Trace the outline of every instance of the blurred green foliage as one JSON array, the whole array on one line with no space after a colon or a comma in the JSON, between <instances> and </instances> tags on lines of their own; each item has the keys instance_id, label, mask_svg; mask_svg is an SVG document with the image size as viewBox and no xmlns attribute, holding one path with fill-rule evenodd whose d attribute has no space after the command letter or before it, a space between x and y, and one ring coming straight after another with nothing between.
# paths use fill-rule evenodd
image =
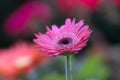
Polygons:
<instances>
[{"instance_id":1,"label":"blurred green foliage","mask_svg":"<svg viewBox=\"0 0 120 80\"><path fill-rule=\"evenodd\" d=\"M83 67L79 69L77 73L76 71L76 76L75 74L76 80L107 80L108 76L109 78L109 72L110 74L108 67L105 65L102 57L97 55L98 56L95 56L91 58L87 58L82 66Z\"/></svg>"},{"instance_id":2,"label":"blurred green foliage","mask_svg":"<svg viewBox=\"0 0 120 80\"><path fill-rule=\"evenodd\" d=\"M91 57L90 56L83 58L82 62L81 60L76 60L74 55L72 58L72 67L73 69L72 68L73 72L72 70L73 74L72 72L73 76L73 80L108 80L110 73L110 72L109 68L105 65L103 57L99 55L95 55ZM64 57L62 56L60 57L52 58L51 64L50 62L48 65L41 67L36 67L32 72L27 74L28 75L23 75L19 77L19 79L17 77L17 80L61 80L65 80L65 76L64 61Z\"/></svg>"},{"instance_id":3,"label":"blurred green foliage","mask_svg":"<svg viewBox=\"0 0 120 80\"><path fill-rule=\"evenodd\" d=\"M64 75L60 75L57 73L51 73L47 75L42 79L45 80L65 80L65 79Z\"/></svg>"}]
</instances>

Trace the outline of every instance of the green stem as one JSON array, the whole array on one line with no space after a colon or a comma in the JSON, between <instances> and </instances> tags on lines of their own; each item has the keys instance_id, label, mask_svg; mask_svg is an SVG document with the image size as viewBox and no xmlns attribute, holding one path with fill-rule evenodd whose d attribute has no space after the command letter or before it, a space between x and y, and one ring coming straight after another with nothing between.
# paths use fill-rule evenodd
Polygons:
<instances>
[{"instance_id":1,"label":"green stem","mask_svg":"<svg viewBox=\"0 0 120 80\"><path fill-rule=\"evenodd\" d=\"M72 76L71 71L72 73L71 64L71 55L66 55L65 58L65 68L66 76L66 80L72 80Z\"/></svg>"}]
</instances>

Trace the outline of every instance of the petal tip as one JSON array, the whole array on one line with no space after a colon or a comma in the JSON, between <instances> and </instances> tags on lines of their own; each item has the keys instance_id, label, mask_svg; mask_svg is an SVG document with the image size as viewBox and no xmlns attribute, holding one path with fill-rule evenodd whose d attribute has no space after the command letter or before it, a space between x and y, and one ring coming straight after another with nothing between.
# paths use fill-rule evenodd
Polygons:
<instances>
[{"instance_id":1,"label":"petal tip","mask_svg":"<svg viewBox=\"0 0 120 80\"><path fill-rule=\"evenodd\" d=\"M71 19L69 18L67 18L65 22L65 24L71 23Z\"/></svg>"}]
</instances>

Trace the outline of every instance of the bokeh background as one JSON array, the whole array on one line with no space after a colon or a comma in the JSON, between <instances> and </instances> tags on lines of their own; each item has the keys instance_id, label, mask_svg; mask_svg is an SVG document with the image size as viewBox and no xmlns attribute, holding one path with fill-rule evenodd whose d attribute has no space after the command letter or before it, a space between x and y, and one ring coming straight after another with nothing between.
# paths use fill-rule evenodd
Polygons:
<instances>
[{"instance_id":1,"label":"bokeh background","mask_svg":"<svg viewBox=\"0 0 120 80\"><path fill-rule=\"evenodd\" d=\"M77 21L82 20L84 20L85 24L88 24L93 31L90 39L87 46L76 55L72 56L72 64L73 80L120 80L120 0L0 0L0 80L65 80L64 71L64 58L63 56L59 57L44 57L44 53L39 51L35 48L35 44L33 42L34 34L38 32L46 33L45 32L45 26L48 25L49 27L53 24L55 24L59 26L64 24L65 18L69 18L73 19L74 17Z\"/></svg>"}]
</instances>

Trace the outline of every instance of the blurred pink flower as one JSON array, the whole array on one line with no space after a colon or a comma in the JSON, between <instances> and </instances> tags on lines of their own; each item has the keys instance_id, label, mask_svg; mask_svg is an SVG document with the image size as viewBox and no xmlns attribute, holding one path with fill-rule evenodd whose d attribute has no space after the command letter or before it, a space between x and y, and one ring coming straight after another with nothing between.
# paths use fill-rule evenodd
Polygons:
<instances>
[{"instance_id":1,"label":"blurred pink flower","mask_svg":"<svg viewBox=\"0 0 120 80\"><path fill-rule=\"evenodd\" d=\"M51 20L52 16L52 12L50 7L45 3L37 1L30 1L32 2L27 2L22 5L14 12L6 19L4 25L5 23L5 26L4 31L5 31L7 35L12 36L19 36L17 35L21 34L25 33L24 34L28 32L33 32L36 28L35 24L36 25L40 24L40 21L47 22Z\"/></svg>"},{"instance_id":2,"label":"blurred pink flower","mask_svg":"<svg viewBox=\"0 0 120 80\"><path fill-rule=\"evenodd\" d=\"M50 30L47 26L47 30L46 34L41 34L43 33L36 34L37 39L34 39L34 42L38 44L40 46L38 46L41 51L43 51L47 52L49 56L55 56L60 55L66 53L74 53L72 54L78 53L76 52L80 50L84 47L85 47L89 37L90 37L90 35L92 31L90 30L88 25L82 25L84 24L83 21L84 20L82 20L75 24L75 20L74 18L72 22L70 19L66 19L65 25L62 25L59 29L56 25L52 25L52 30Z\"/></svg>"},{"instance_id":3,"label":"blurred pink flower","mask_svg":"<svg viewBox=\"0 0 120 80\"><path fill-rule=\"evenodd\" d=\"M8 76L12 78L13 77L17 76L18 74L25 73L31 69L34 68L35 65L39 64L43 65L42 64L46 62L47 58L45 57L43 57L43 53L39 52L36 48L32 47L35 45L24 43L17 43L17 44L7 49L1 50L0 51L0 75L7 77L8 77Z\"/></svg>"}]
</instances>

